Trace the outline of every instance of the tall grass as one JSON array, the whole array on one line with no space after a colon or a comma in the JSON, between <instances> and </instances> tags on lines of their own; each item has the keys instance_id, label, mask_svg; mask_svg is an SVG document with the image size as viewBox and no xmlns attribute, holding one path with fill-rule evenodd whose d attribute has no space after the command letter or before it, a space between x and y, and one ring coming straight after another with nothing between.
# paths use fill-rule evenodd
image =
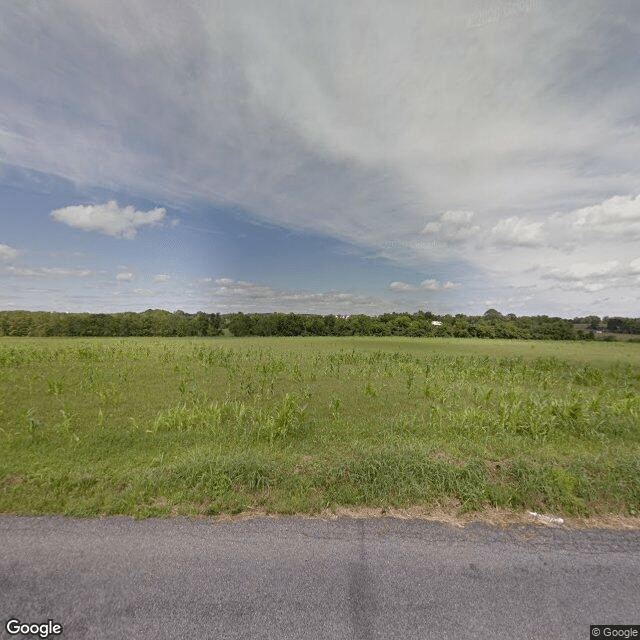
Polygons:
<instances>
[{"instance_id":1,"label":"tall grass","mask_svg":"<svg viewBox=\"0 0 640 640\"><path fill-rule=\"evenodd\" d=\"M447 503L455 500L465 511L491 506L586 515L606 511L637 514L640 509L640 359L636 344L543 343L469 340L347 338L343 339L5 339L0 340L0 443L5 454L0 461L0 510L21 513L65 513L77 515L124 513L138 515L234 512L257 508L288 513L348 504L375 506Z\"/></svg>"}]
</instances>

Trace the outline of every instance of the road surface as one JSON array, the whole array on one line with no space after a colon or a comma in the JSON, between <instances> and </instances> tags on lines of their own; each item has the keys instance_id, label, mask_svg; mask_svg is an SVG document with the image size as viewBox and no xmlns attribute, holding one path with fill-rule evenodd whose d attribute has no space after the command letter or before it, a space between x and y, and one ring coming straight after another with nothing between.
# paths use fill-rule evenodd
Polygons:
<instances>
[{"instance_id":1,"label":"road surface","mask_svg":"<svg viewBox=\"0 0 640 640\"><path fill-rule=\"evenodd\" d=\"M3 637L26 638L8 633L5 626L11 618L22 624L61 624L63 634L47 637L83 640L287 638L292 639L444 639L452 638L560 640L590 638L590 624L640 624L640 531L571 530L524 524L503 529L479 523L460 528L427 521L388 518L319 520L300 518L264 518L226 523L180 518L136 521L128 518L76 519L57 517L20 517L0 515L0 614Z\"/></svg>"}]
</instances>

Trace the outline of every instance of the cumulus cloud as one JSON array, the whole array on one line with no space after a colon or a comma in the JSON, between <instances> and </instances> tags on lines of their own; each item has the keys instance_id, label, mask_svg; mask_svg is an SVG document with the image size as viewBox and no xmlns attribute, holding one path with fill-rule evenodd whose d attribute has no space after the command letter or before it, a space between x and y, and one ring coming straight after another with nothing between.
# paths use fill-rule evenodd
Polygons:
<instances>
[{"instance_id":1,"label":"cumulus cloud","mask_svg":"<svg viewBox=\"0 0 640 640\"><path fill-rule=\"evenodd\" d=\"M436 281L438 280L431 279L425 280L421 282L420 287L421 290L434 291L440 289L440 284Z\"/></svg>"},{"instance_id":2,"label":"cumulus cloud","mask_svg":"<svg viewBox=\"0 0 640 640\"><path fill-rule=\"evenodd\" d=\"M621 240L637 240L640 236L640 194L634 197L630 195L621 196L617 195L598 204L576 210L572 215L574 228L578 230L593 234L603 234L607 236L616 236Z\"/></svg>"},{"instance_id":3,"label":"cumulus cloud","mask_svg":"<svg viewBox=\"0 0 640 640\"><path fill-rule=\"evenodd\" d=\"M541 236L542 222L529 222L517 216L512 216L501 220L491 229L491 236L493 243L501 245L512 246L531 247L540 246L543 242Z\"/></svg>"},{"instance_id":4,"label":"cumulus cloud","mask_svg":"<svg viewBox=\"0 0 640 640\"><path fill-rule=\"evenodd\" d=\"M156 274L154 278L154 282L165 282L169 280L170 280L171 276L167 274Z\"/></svg>"},{"instance_id":5,"label":"cumulus cloud","mask_svg":"<svg viewBox=\"0 0 640 640\"><path fill-rule=\"evenodd\" d=\"M131 272L121 272L116 275L116 279L117 281L128 282L132 281L134 278L134 274Z\"/></svg>"},{"instance_id":6,"label":"cumulus cloud","mask_svg":"<svg viewBox=\"0 0 640 640\"><path fill-rule=\"evenodd\" d=\"M424 235L437 237L437 240L449 244L459 244L469 239L475 235L480 231L480 227L471 223L475 215L473 211L461 210L447 210L436 220L428 223L423 229L421 233Z\"/></svg>"},{"instance_id":7,"label":"cumulus cloud","mask_svg":"<svg viewBox=\"0 0 640 640\"><path fill-rule=\"evenodd\" d=\"M93 205L84 205L70 206L52 211L50 215L52 219L86 231L96 231L107 235L129 239L135 238L138 229L144 226L155 225L162 222L166 215L166 210L162 208L157 208L147 212L137 211L132 205L121 207L114 201L110 201L105 204Z\"/></svg>"},{"instance_id":8,"label":"cumulus cloud","mask_svg":"<svg viewBox=\"0 0 640 640\"><path fill-rule=\"evenodd\" d=\"M479 249L488 244L510 247L529 247L541 245L547 240L540 235L544 225L542 221L531 222L517 216L512 216L500 219L496 224L487 229L485 225L474 224L477 217L473 211L463 210L451 210L445 212L436 220L429 222L422 230L421 234L432 238L436 241L453 247L472 244Z\"/></svg>"},{"instance_id":9,"label":"cumulus cloud","mask_svg":"<svg viewBox=\"0 0 640 640\"><path fill-rule=\"evenodd\" d=\"M0 244L0 260L7 261L13 260L17 258L20 252L16 249L8 245Z\"/></svg>"},{"instance_id":10,"label":"cumulus cloud","mask_svg":"<svg viewBox=\"0 0 640 640\"><path fill-rule=\"evenodd\" d=\"M415 291L416 287L404 282L395 281L389 284L389 289L393 291Z\"/></svg>"}]
</instances>

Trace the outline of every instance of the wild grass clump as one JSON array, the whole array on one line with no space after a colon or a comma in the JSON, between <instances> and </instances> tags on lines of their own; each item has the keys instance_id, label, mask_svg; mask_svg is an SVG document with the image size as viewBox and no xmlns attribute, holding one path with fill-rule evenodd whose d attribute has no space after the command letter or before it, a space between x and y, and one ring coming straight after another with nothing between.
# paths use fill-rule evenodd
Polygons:
<instances>
[{"instance_id":1,"label":"wild grass clump","mask_svg":"<svg viewBox=\"0 0 640 640\"><path fill-rule=\"evenodd\" d=\"M325 495L329 503L342 504L384 506L390 502L393 506L407 506L412 503L431 504L445 497L456 497L465 510L479 508L489 500L488 481L483 462L476 458L461 464L452 464L448 461L431 457L423 451L412 449L371 451L354 459L344 461L330 468L323 479Z\"/></svg>"},{"instance_id":2,"label":"wild grass clump","mask_svg":"<svg viewBox=\"0 0 640 640\"><path fill-rule=\"evenodd\" d=\"M185 403L173 406L157 415L148 433L197 431L203 432L219 440L224 439L227 444L240 445L249 442L268 441L271 445L274 441L294 437L304 431L306 417L305 406L301 405L297 397L287 393L269 409L238 401L219 401L189 406Z\"/></svg>"},{"instance_id":3,"label":"wild grass clump","mask_svg":"<svg viewBox=\"0 0 640 640\"><path fill-rule=\"evenodd\" d=\"M310 512L339 505L386 506L458 504L460 509L473 511L488 506L583 515L609 511L631 514L640 513L640 370L636 345L396 338L204 339L4 339L0 340L0 442L5 454L0 461L0 512L85 514L120 513L138 516L233 512L260 508L281 513Z\"/></svg>"}]
</instances>

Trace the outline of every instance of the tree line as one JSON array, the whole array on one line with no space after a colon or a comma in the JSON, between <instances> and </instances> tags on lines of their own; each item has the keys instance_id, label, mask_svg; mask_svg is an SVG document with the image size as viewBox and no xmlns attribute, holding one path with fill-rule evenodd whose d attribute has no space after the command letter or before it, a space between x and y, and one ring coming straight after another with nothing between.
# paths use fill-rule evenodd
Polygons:
<instances>
[{"instance_id":1,"label":"tree line","mask_svg":"<svg viewBox=\"0 0 640 640\"><path fill-rule=\"evenodd\" d=\"M330 315L323 316L292 314L233 314L227 318L229 332L236 336L264 336L277 335L294 336L298 335L349 336L468 337L489 338L574 340L585 336L575 332L572 321L544 316L527 317L503 316L492 309L482 316L467 316L462 314L437 316L429 312L419 311L413 314L405 313L388 313L376 316L356 315L345 317Z\"/></svg>"},{"instance_id":2,"label":"tree line","mask_svg":"<svg viewBox=\"0 0 640 640\"><path fill-rule=\"evenodd\" d=\"M550 340L589 340L604 332L640 334L640 319L586 317L569 320L556 317L503 315L492 308L480 316L454 315L436 315L430 312L419 311L415 313L387 313L375 316L361 314L346 316L285 313L251 314L238 313L223 315L200 312L193 314L150 309L141 313L130 312L106 314L14 311L0 311L0 336L85 336L214 336L225 334L236 336L360 336L463 337Z\"/></svg>"},{"instance_id":3,"label":"tree line","mask_svg":"<svg viewBox=\"0 0 640 640\"><path fill-rule=\"evenodd\" d=\"M141 313L130 312L105 314L47 312L9 311L0 311L0 335L9 336L32 336L36 337L57 336L83 336L88 337L111 336L216 336L222 333L223 324L220 314L208 314L201 312L190 314L179 311L173 313L161 310L148 310Z\"/></svg>"}]
</instances>

